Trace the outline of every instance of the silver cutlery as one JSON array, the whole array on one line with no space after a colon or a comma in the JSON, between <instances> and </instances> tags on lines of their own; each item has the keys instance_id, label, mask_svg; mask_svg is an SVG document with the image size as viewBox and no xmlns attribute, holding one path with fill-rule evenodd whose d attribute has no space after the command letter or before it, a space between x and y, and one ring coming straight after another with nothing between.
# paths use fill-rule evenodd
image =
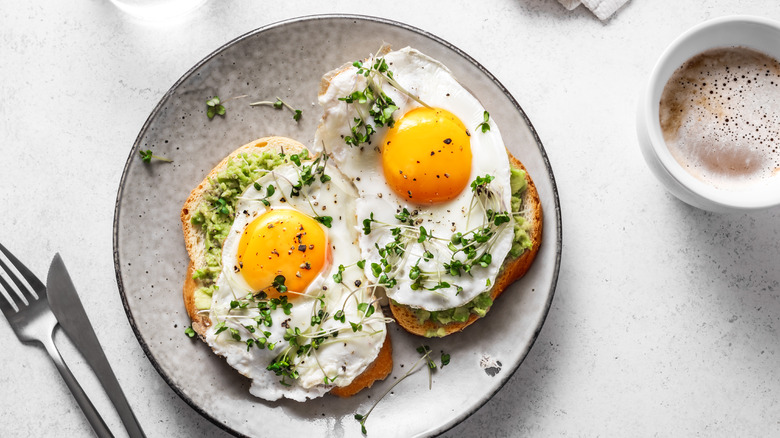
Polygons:
<instances>
[{"instance_id":1,"label":"silver cutlery","mask_svg":"<svg viewBox=\"0 0 780 438\"><path fill-rule=\"evenodd\" d=\"M144 438L145 435L128 402L115 376L92 327L60 255L56 254L53 259L48 274L46 286L50 306L60 325L76 347L82 354L95 373L115 407L128 433L131 438Z\"/></svg>"},{"instance_id":2,"label":"silver cutlery","mask_svg":"<svg viewBox=\"0 0 780 438\"><path fill-rule=\"evenodd\" d=\"M17 287L19 293L15 292L7 280L0 274L0 285L7 295L6 299L0 296L0 309L7 319L20 341L24 343L40 343L51 357L62 377L94 430L99 437L114 437L98 412L63 360L53 340L54 330L58 323L56 317L52 312L47 299L46 288L35 275L31 272L0 243L0 250L24 279L24 283L0 256L0 268Z\"/></svg>"}]
</instances>

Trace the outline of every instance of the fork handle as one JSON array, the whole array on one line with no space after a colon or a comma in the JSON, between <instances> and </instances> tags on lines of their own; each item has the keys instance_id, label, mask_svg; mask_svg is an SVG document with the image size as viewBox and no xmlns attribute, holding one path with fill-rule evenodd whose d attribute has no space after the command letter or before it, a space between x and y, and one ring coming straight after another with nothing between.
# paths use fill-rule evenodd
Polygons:
<instances>
[{"instance_id":1,"label":"fork handle","mask_svg":"<svg viewBox=\"0 0 780 438\"><path fill-rule=\"evenodd\" d=\"M107 437L113 438L113 435L96 409L84 391L63 360L56 346L51 338L47 337L41 342L48 353L51 357L61 375L86 417L98 437L102 438Z\"/></svg>"}]
</instances>

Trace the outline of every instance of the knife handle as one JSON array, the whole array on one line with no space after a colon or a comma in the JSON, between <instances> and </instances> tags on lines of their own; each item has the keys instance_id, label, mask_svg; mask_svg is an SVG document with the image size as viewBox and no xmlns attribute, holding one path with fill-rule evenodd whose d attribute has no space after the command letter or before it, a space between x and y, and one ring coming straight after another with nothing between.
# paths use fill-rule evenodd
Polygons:
<instances>
[{"instance_id":1,"label":"knife handle","mask_svg":"<svg viewBox=\"0 0 780 438\"><path fill-rule=\"evenodd\" d=\"M88 330L76 333L66 332L91 368L97 377L115 408L130 437L135 438L147 438L132 410L113 371L107 359L93 330L90 325Z\"/></svg>"},{"instance_id":2,"label":"knife handle","mask_svg":"<svg viewBox=\"0 0 780 438\"><path fill-rule=\"evenodd\" d=\"M114 405L128 433L131 438L146 438L146 437L125 396L118 381L101 349L89 351L90 357L87 361L97 376L109 398Z\"/></svg>"},{"instance_id":3,"label":"knife handle","mask_svg":"<svg viewBox=\"0 0 780 438\"><path fill-rule=\"evenodd\" d=\"M88 397L63 360L53 341L53 338L48 337L44 337L41 342L55 364L63 379L98 437L102 438L113 437L112 433Z\"/></svg>"}]
</instances>

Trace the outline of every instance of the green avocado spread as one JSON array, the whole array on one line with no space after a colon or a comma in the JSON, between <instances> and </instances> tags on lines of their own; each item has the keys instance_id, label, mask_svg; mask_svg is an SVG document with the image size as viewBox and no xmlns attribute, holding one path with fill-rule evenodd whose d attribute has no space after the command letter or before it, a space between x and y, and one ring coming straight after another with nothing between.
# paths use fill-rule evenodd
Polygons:
<instances>
[{"instance_id":1,"label":"green avocado spread","mask_svg":"<svg viewBox=\"0 0 780 438\"><path fill-rule=\"evenodd\" d=\"M196 308L202 310L210 308L212 294L216 287L216 280L221 270L221 260L222 246L232 225L239 196L266 171L274 169L284 162L284 156L277 153L268 151L261 153L249 153L237 155L215 178L209 180L209 186L204 193L203 200L192 216L191 223L201 228L204 237L205 251L205 265L195 271L193 278L197 280L201 286L195 293L194 299Z\"/></svg>"},{"instance_id":2,"label":"green avocado spread","mask_svg":"<svg viewBox=\"0 0 780 438\"><path fill-rule=\"evenodd\" d=\"M485 315L492 305L493 301L488 290L482 293L469 302L460 307L439 311L430 312L423 309L413 309L420 325L429 320L440 325L445 325L452 322L466 322L472 313L481 318ZM514 234L513 243L508 256L509 261L515 259L532 247L532 242L528 233L530 225L521 215L515 215ZM511 195L511 213L519 213L522 208L522 197L527 187L526 173L523 169L512 168L510 176ZM440 337L446 334L444 328L440 327L426 333L426 337Z\"/></svg>"}]
</instances>

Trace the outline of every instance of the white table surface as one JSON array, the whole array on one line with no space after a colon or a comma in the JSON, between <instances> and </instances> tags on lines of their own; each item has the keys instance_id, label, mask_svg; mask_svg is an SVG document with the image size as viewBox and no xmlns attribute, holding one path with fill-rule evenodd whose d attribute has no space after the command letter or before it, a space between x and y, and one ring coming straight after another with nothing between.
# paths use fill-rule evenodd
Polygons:
<instances>
[{"instance_id":1,"label":"white table surface","mask_svg":"<svg viewBox=\"0 0 780 438\"><path fill-rule=\"evenodd\" d=\"M378 15L422 28L458 46L490 70L519 101L540 135L555 172L563 215L563 255L556 295L541 334L519 370L489 403L445 436L778 436L780 426L780 210L720 216L691 208L667 194L646 168L637 145L634 120L637 96L659 54L679 33L707 19L734 14L758 15L780 20L780 3L775 0L632 0L608 22L601 22L582 7L569 13L556 0L434 1L212 1L178 23L150 26L130 19L105 0L2 1L0 37L0 241L43 278L54 252L61 252L105 351L149 437L225 436L223 431L199 415L169 388L146 358L128 322L117 287L112 255L112 223L119 178L131 147L147 116L170 86L195 63L226 42L259 26L302 15L337 12ZM0 436L90 436L91 429L44 350L19 343L5 319L0 319ZM118 437L125 433L116 414L79 357L65 348L78 376Z\"/></svg>"}]
</instances>

